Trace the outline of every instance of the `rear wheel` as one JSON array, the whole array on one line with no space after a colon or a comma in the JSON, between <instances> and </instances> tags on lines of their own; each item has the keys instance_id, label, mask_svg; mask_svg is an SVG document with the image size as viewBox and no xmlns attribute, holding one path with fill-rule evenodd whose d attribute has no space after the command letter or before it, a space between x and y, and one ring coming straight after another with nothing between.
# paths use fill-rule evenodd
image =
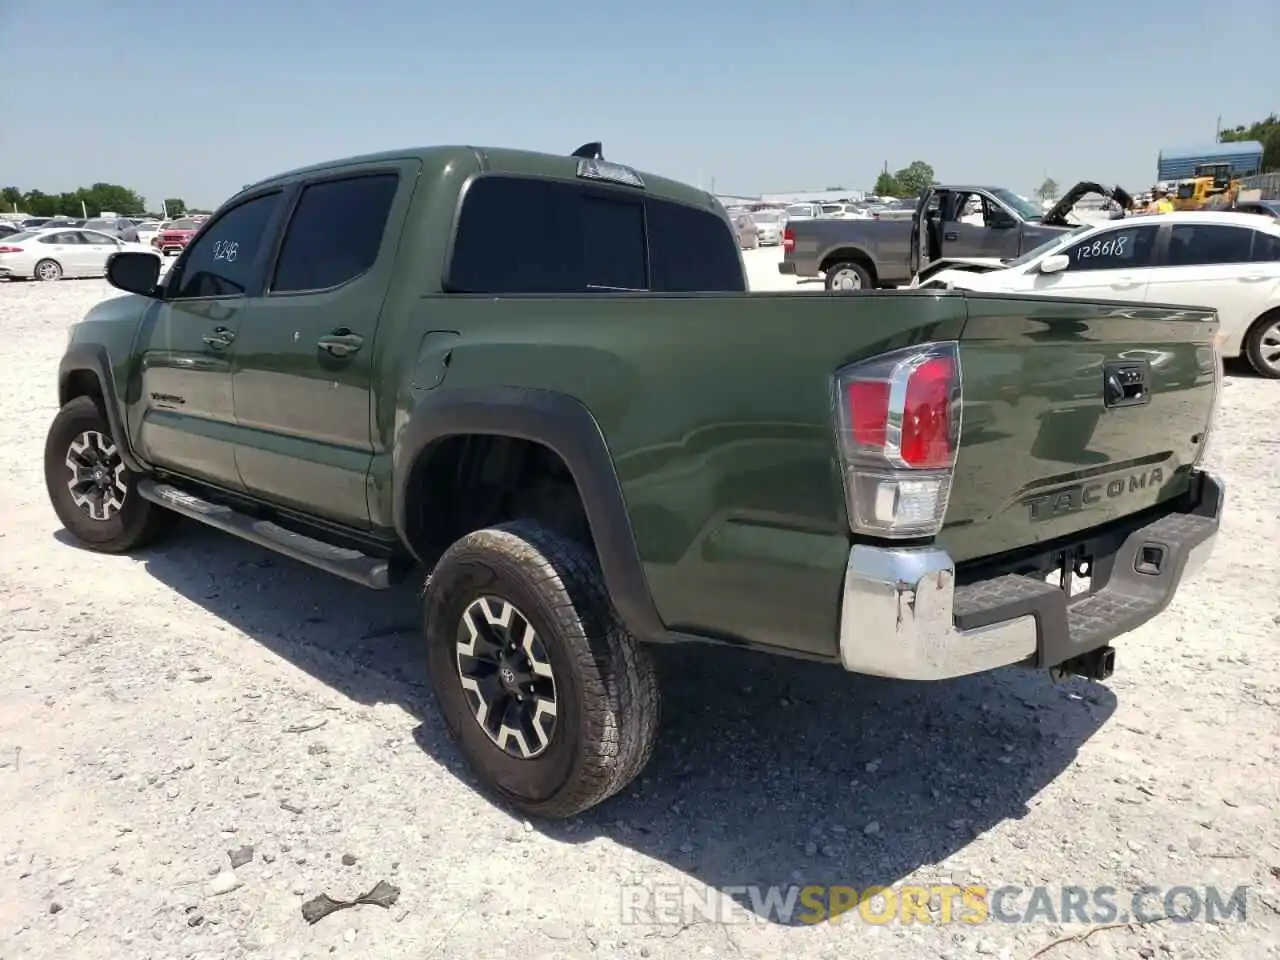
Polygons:
<instances>
[{"instance_id":1,"label":"rear wheel","mask_svg":"<svg viewBox=\"0 0 1280 960\"><path fill-rule=\"evenodd\" d=\"M69 401L56 415L47 435L44 462L46 488L55 512L67 531L85 547L101 552L122 553L145 545L164 532L175 516L137 494L136 485L140 477L125 466L105 415L92 397L82 396Z\"/></svg>"},{"instance_id":2,"label":"rear wheel","mask_svg":"<svg viewBox=\"0 0 1280 960\"><path fill-rule=\"evenodd\" d=\"M35 279L46 282L50 282L60 280L63 275L63 270L59 263L51 259L42 259L36 265L33 272Z\"/></svg>"},{"instance_id":3,"label":"rear wheel","mask_svg":"<svg viewBox=\"0 0 1280 960\"><path fill-rule=\"evenodd\" d=\"M502 798L530 815L554 818L574 816L620 791L637 776L650 758L657 732L659 708L656 674L646 650L625 630L609 600L593 556L582 546L538 524L521 521L471 533L448 549L428 579L424 629L430 675L441 713L473 770Z\"/></svg>"},{"instance_id":4,"label":"rear wheel","mask_svg":"<svg viewBox=\"0 0 1280 960\"><path fill-rule=\"evenodd\" d=\"M1259 375L1267 378L1280 379L1280 311L1272 311L1259 319L1246 336L1245 351L1251 365Z\"/></svg>"},{"instance_id":5,"label":"rear wheel","mask_svg":"<svg viewBox=\"0 0 1280 960\"><path fill-rule=\"evenodd\" d=\"M840 262L830 266L825 272L825 288L830 291L853 291L873 288L873 283L869 272L860 264L853 262Z\"/></svg>"}]
</instances>

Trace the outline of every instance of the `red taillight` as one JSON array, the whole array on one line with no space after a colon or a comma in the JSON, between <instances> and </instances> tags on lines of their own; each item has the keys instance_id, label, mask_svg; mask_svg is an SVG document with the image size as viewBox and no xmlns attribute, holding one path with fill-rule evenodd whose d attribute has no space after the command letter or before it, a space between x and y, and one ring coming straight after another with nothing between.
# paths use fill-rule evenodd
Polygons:
<instances>
[{"instance_id":1,"label":"red taillight","mask_svg":"<svg viewBox=\"0 0 1280 960\"><path fill-rule=\"evenodd\" d=\"M14 246L0 246L0 253L19 253L24 252L22 248Z\"/></svg>"},{"instance_id":2,"label":"red taillight","mask_svg":"<svg viewBox=\"0 0 1280 960\"><path fill-rule=\"evenodd\" d=\"M795 236L792 229L789 227L784 230L782 244L784 251L789 252L794 251L795 245Z\"/></svg>"},{"instance_id":3,"label":"red taillight","mask_svg":"<svg viewBox=\"0 0 1280 960\"><path fill-rule=\"evenodd\" d=\"M883 537L917 537L937 534L945 516L959 442L962 380L956 343L946 342L903 349L846 367L836 374L837 422L849 518L855 532Z\"/></svg>"},{"instance_id":4,"label":"red taillight","mask_svg":"<svg viewBox=\"0 0 1280 960\"><path fill-rule=\"evenodd\" d=\"M925 469L950 468L954 456L952 421L953 409L952 394L956 366L951 357L937 356L925 361L910 374L907 383L899 450L902 460L912 468Z\"/></svg>"}]
</instances>

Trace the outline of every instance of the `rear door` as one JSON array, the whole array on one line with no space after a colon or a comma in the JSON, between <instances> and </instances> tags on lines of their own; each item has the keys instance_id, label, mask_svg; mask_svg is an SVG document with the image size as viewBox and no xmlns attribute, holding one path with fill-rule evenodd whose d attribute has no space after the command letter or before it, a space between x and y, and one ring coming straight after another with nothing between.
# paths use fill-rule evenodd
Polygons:
<instances>
[{"instance_id":1,"label":"rear door","mask_svg":"<svg viewBox=\"0 0 1280 960\"><path fill-rule=\"evenodd\" d=\"M1275 288L1277 278L1274 267L1252 263L1255 231L1247 226L1197 222L1174 222L1169 225L1168 235L1160 253L1158 265L1148 272L1151 284L1148 301L1211 307L1218 311L1221 330L1229 344L1235 344L1235 353L1247 327L1263 312Z\"/></svg>"},{"instance_id":2,"label":"rear door","mask_svg":"<svg viewBox=\"0 0 1280 960\"><path fill-rule=\"evenodd\" d=\"M1017 288L1023 292L1130 301L1148 300L1148 279L1154 259L1160 227L1159 223L1134 221L1088 235L1060 251L1069 261L1067 268L1057 273L1043 274L1032 271L1021 275Z\"/></svg>"},{"instance_id":3,"label":"rear door","mask_svg":"<svg viewBox=\"0 0 1280 960\"><path fill-rule=\"evenodd\" d=\"M370 524L367 479L373 456L371 390L374 367L374 340L394 264L400 231L412 196L419 162L406 160L332 173L302 182L291 195L289 218L277 258L268 276L264 295L247 310L235 338L233 382L237 430L236 459L246 490L268 501L309 511L346 525L367 528Z\"/></svg>"},{"instance_id":4,"label":"rear door","mask_svg":"<svg viewBox=\"0 0 1280 960\"><path fill-rule=\"evenodd\" d=\"M85 244L79 231L67 230L39 238L38 242L41 246L41 256L56 261L62 269L64 277L83 277L87 271Z\"/></svg>"}]
</instances>

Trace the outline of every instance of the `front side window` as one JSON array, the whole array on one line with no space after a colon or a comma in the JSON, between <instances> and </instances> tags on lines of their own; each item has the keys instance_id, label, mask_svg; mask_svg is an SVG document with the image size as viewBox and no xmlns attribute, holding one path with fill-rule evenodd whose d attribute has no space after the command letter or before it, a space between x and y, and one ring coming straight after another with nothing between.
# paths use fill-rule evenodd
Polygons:
<instances>
[{"instance_id":1,"label":"front side window","mask_svg":"<svg viewBox=\"0 0 1280 960\"><path fill-rule=\"evenodd\" d=\"M116 238L102 233L89 230L83 230L79 232L85 243L93 245L108 245L115 246L117 242Z\"/></svg>"},{"instance_id":2,"label":"front side window","mask_svg":"<svg viewBox=\"0 0 1280 960\"><path fill-rule=\"evenodd\" d=\"M1171 232L1166 262L1170 266L1195 266L1246 263L1250 261L1253 236L1253 231L1248 228L1215 224L1189 224L1182 223L1174 225Z\"/></svg>"},{"instance_id":3,"label":"front side window","mask_svg":"<svg viewBox=\"0 0 1280 960\"><path fill-rule=\"evenodd\" d=\"M190 243L179 265L175 267L177 274L170 296L175 299L239 296L245 293L252 279L255 263L260 252L271 220L281 200L281 193L275 192L248 200L226 212Z\"/></svg>"},{"instance_id":4,"label":"front side window","mask_svg":"<svg viewBox=\"0 0 1280 960\"><path fill-rule=\"evenodd\" d=\"M391 207L398 187L398 175L391 173L316 183L305 187L290 220L279 257L271 289L274 293L326 289L344 283L368 271L377 259Z\"/></svg>"},{"instance_id":5,"label":"front side window","mask_svg":"<svg viewBox=\"0 0 1280 960\"><path fill-rule=\"evenodd\" d=\"M42 237L40 242L53 245L74 245L83 243L79 232L61 232L52 234Z\"/></svg>"},{"instance_id":6,"label":"front side window","mask_svg":"<svg viewBox=\"0 0 1280 960\"><path fill-rule=\"evenodd\" d=\"M1122 228L1095 234L1067 247L1062 251L1069 259L1068 271L1122 269L1148 265L1158 228L1155 224Z\"/></svg>"},{"instance_id":7,"label":"front side window","mask_svg":"<svg viewBox=\"0 0 1280 960\"><path fill-rule=\"evenodd\" d=\"M446 284L452 292L488 294L562 294L645 289L648 283L642 199L620 192L546 180L514 177L492 176L479 178L469 185L460 212Z\"/></svg>"}]
</instances>

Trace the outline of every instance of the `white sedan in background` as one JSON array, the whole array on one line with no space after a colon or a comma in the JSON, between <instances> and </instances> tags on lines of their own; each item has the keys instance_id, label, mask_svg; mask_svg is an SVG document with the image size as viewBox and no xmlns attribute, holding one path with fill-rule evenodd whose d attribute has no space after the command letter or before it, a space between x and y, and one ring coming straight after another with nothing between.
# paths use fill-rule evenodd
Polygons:
<instances>
[{"instance_id":1,"label":"white sedan in background","mask_svg":"<svg viewBox=\"0 0 1280 960\"><path fill-rule=\"evenodd\" d=\"M151 247L138 243L129 243L109 235L90 230L55 228L22 232L0 240L0 279L32 279L50 281L76 277L100 277L105 275L107 258L119 251L145 252L160 257Z\"/></svg>"},{"instance_id":2,"label":"white sedan in background","mask_svg":"<svg viewBox=\"0 0 1280 960\"><path fill-rule=\"evenodd\" d=\"M1255 214L1198 211L1126 218L1080 229L1055 238L1015 260L1005 262L983 258L938 260L921 270L910 286L923 288L950 287L978 291L1041 294L1214 308L1220 323L1219 341L1223 357L1245 356L1259 375L1280 380L1280 222Z\"/></svg>"}]
</instances>

